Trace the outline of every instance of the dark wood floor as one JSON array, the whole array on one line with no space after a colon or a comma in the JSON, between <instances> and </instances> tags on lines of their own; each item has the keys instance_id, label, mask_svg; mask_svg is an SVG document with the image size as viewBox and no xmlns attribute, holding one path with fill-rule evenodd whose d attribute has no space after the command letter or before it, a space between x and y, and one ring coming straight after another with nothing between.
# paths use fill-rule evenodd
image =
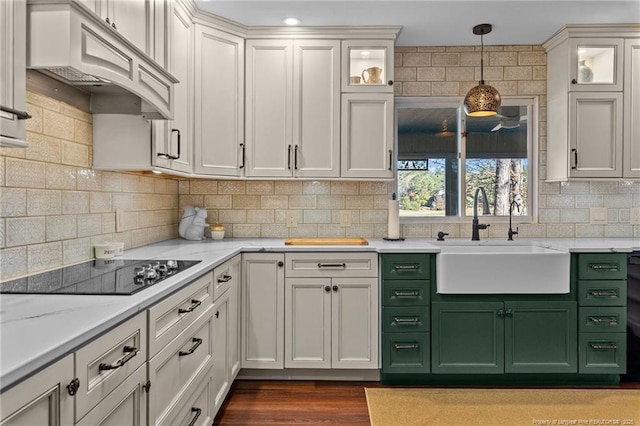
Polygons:
<instances>
[{"instance_id":1,"label":"dark wood floor","mask_svg":"<svg viewBox=\"0 0 640 426\"><path fill-rule=\"evenodd\" d=\"M381 386L378 382L295 381L260 381L236 380L224 403L214 421L214 425L287 425L319 423L338 425L370 425L364 388ZM640 383L621 383L620 388L640 388Z\"/></svg>"},{"instance_id":2,"label":"dark wood floor","mask_svg":"<svg viewBox=\"0 0 640 426\"><path fill-rule=\"evenodd\" d=\"M214 425L288 425L317 423L347 425L370 425L364 388L369 387L380 386L378 382L297 381L259 381L237 380L234 384L214 421Z\"/></svg>"}]
</instances>

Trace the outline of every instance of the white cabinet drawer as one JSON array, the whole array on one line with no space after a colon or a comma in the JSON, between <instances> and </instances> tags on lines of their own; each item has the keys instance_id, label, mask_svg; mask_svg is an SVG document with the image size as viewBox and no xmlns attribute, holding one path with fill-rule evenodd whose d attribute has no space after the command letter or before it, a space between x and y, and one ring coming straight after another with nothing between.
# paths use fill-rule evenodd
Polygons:
<instances>
[{"instance_id":1,"label":"white cabinet drawer","mask_svg":"<svg viewBox=\"0 0 640 426\"><path fill-rule=\"evenodd\" d=\"M320 253L286 253L285 258L286 268L285 273L286 277L378 277L378 258L376 253Z\"/></svg>"},{"instance_id":2,"label":"white cabinet drawer","mask_svg":"<svg viewBox=\"0 0 640 426\"><path fill-rule=\"evenodd\" d=\"M76 426L92 426L96 425L105 426L120 426L124 425L139 426L146 426L147 422L147 399L144 387L146 383L147 371L146 364L139 368L76 424Z\"/></svg>"},{"instance_id":3,"label":"white cabinet drawer","mask_svg":"<svg viewBox=\"0 0 640 426\"><path fill-rule=\"evenodd\" d=\"M213 401L213 393L212 386L213 382L211 374L207 374L195 389L195 391L188 395L183 404L177 404L180 406L167 417L167 421L162 422L161 426L203 426L212 424L215 416Z\"/></svg>"},{"instance_id":4,"label":"white cabinet drawer","mask_svg":"<svg viewBox=\"0 0 640 426\"><path fill-rule=\"evenodd\" d=\"M186 287L155 305L148 310L149 318L149 354L150 358L154 356L164 347L204 313L213 304L213 274L210 272L194 281Z\"/></svg>"},{"instance_id":5,"label":"white cabinet drawer","mask_svg":"<svg viewBox=\"0 0 640 426\"><path fill-rule=\"evenodd\" d=\"M76 352L75 365L76 374L80 383L80 388L76 394L75 415L76 421L83 418L88 412L113 391L145 362L147 357L146 343L147 339L146 330L146 313L143 312L96 339Z\"/></svg>"},{"instance_id":6,"label":"white cabinet drawer","mask_svg":"<svg viewBox=\"0 0 640 426\"><path fill-rule=\"evenodd\" d=\"M149 424L159 424L166 423L168 417L178 404L180 400L189 390L199 377L203 377L210 370L212 363L213 346L211 338L213 331L213 309L211 305L202 316L155 356L149 362L149 379L151 383L149 394Z\"/></svg>"},{"instance_id":7,"label":"white cabinet drawer","mask_svg":"<svg viewBox=\"0 0 640 426\"><path fill-rule=\"evenodd\" d=\"M240 257L234 257L213 270L214 290L213 288L214 295L213 300L215 300L223 294L232 285L238 285L240 281L239 278L239 269L238 265L240 261Z\"/></svg>"}]
</instances>

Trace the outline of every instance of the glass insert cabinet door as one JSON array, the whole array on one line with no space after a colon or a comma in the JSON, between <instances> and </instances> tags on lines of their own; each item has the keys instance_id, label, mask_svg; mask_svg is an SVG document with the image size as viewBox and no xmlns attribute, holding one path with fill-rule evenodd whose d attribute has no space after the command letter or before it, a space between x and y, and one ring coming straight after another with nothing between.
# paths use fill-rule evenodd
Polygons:
<instances>
[{"instance_id":1,"label":"glass insert cabinet door","mask_svg":"<svg viewBox=\"0 0 640 426\"><path fill-rule=\"evenodd\" d=\"M623 77L623 52L624 40L613 38L576 38L570 40L570 79L572 84L571 91L622 91Z\"/></svg>"},{"instance_id":2,"label":"glass insert cabinet door","mask_svg":"<svg viewBox=\"0 0 640 426\"><path fill-rule=\"evenodd\" d=\"M389 40L344 40L342 44L342 92L366 92L393 93L393 41Z\"/></svg>"}]
</instances>

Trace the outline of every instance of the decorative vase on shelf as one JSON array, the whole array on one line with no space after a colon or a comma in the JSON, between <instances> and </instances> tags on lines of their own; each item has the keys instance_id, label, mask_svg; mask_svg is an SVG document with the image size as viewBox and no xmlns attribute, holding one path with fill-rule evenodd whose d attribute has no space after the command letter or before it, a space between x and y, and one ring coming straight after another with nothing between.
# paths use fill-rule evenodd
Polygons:
<instances>
[{"instance_id":1,"label":"decorative vase on shelf","mask_svg":"<svg viewBox=\"0 0 640 426\"><path fill-rule=\"evenodd\" d=\"M588 83L592 82L593 78L593 72L590 67L585 64L585 60L580 60L579 63L578 73L579 75L579 82L582 83Z\"/></svg>"}]
</instances>

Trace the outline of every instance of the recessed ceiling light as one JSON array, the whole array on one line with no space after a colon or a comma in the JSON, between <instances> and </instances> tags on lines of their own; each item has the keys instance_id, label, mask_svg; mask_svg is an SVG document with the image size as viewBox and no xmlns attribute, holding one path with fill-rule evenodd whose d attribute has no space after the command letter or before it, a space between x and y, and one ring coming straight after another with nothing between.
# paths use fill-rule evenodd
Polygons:
<instances>
[{"instance_id":1,"label":"recessed ceiling light","mask_svg":"<svg viewBox=\"0 0 640 426\"><path fill-rule=\"evenodd\" d=\"M287 17L289 18L285 18L281 21L285 24L291 26L299 25L301 22L302 21L298 18L294 17Z\"/></svg>"}]
</instances>

